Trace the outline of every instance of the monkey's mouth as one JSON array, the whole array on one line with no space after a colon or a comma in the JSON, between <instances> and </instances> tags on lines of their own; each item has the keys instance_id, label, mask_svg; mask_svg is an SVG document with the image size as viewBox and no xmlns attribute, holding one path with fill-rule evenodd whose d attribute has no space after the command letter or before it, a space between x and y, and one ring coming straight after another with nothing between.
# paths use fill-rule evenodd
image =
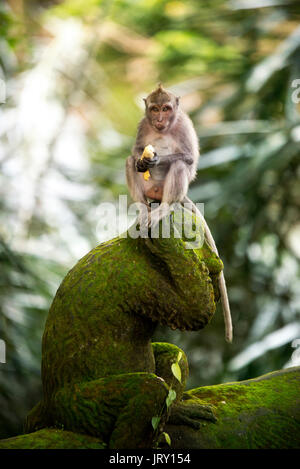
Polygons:
<instances>
[{"instance_id":1,"label":"monkey's mouth","mask_svg":"<svg viewBox=\"0 0 300 469\"><path fill-rule=\"evenodd\" d=\"M157 130L163 130L165 129L165 125L162 123L156 123L155 126Z\"/></svg>"}]
</instances>

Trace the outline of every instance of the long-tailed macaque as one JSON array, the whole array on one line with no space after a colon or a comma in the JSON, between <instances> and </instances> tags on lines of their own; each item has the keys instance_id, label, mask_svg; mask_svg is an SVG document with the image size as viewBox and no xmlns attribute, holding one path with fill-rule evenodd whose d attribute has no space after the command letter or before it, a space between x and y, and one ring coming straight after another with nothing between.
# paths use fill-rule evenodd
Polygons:
<instances>
[{"instance_id":1,"label":"long-tailed macaque","mask_svg":"<svg viewBox=\"0 0 300 469\"><path fill-rule=\"evenodd\" d=\"M168 208L173 202L189 203L193 210L203 221L207 240L214 252L218 253L214 240L202 214L187 196L189 185L196 175L199 152L198 138L192 122L185 112L179 107L179 98L166 90L160 84L156 90L149 94L145 100L145 116L139 124L136 141L132 151L132 155L127 158L126 165L126 173L129 190L134 201L144 203L149 209L147 224L152 226L158 223L168 212ZM232 327L230 310L224 276L222 271L219 280L219 284L226 331L226 340L232 342ZM153 158L141 158L146 145L152 145L156 151ZM161 205L150 213L150 205L151 201L160 201ZM144 173L149 170L151 178L144 178Z\"/></svg>"}]
</instances>

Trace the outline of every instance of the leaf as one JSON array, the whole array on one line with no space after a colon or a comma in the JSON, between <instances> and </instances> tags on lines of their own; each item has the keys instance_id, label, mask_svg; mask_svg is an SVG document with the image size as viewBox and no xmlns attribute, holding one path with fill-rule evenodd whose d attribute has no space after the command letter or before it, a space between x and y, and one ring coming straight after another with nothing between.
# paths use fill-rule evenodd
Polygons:
<instances>
[{"instance_id":1,"label":"leaf","mask_svg":"<svg viewBox=\"0 0 300 469\"><path fill-rule=\"evenodd\" d=\"M182 357L182 352L181 351L178 353L177 362L178 364L181 359Z\"/></svg>"},{"instance_id":2,"label":"leaf","mask_svg":"<svg viewBox=\"0 0 300 469\"><path fill-rule=\"evenodd\" d=\"M163 434L168 445L171 446L171 440L169 435L165 432L161 433Z\"/></svg>"},{"instance_id":3,"label":"leaf","mask_svg":"<svg viewBox=\"0 0 300 469\"><path fill-rule=\"evenodd\" d=\"M181 370L179 364L177 362L172 364L171 369L173 374L180 383L181 383Z\"/></svg>"},{"instance_id":4,"label":"leaf","mask_svg":"<svg viewBox=\"0 0 300 469\"><path fill-rule=\"evenodd\" d=\"M156 430L159 424L161 418L159 416L155 416L154 418L153 416L151 421L153 429Z\"/></svg>"},{"instance_id":5,"label":"leaf","mask_svg":"<svg viewBox=\"0 0 300 469\"><path fill-rule=\"evenodd\" d=\"M168 409L172 403L176 398L176 391L172 389L170 389L168 395L166 399L166 404Z\"/></svg>"}]
</instances>

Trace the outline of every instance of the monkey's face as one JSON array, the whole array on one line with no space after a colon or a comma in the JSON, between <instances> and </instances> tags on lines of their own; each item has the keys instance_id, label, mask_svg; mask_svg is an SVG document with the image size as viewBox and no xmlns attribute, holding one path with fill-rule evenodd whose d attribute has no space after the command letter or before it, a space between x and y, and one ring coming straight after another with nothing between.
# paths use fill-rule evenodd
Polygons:
<instances>
[{"instance_id":1,"label":"monkey's face","mask_svg":"<svg viewBox=\"0 0 300 469\"><path fill-rule=\"evenodd\" d=\"M146 112L151 125L156 131L161 132L167 131L170 127L174 119L175 114L173 106L171 102L167 102L161 104L151 103L148 108Z\"/></svg>"}]
</instances>

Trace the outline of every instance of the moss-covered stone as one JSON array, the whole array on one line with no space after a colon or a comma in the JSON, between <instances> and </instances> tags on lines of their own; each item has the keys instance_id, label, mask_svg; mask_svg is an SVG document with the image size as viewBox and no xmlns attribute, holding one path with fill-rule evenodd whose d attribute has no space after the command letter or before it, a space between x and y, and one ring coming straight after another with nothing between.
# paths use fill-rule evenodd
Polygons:
<instances>
[{"instance_id":1,"label":"moss-covered stone","mask_svg":"<svg viewBox=\"0 0 300 469\"><path fill-rule=\"evenodd\" d=\"M43 338L42 368L43 398L28 415L26 427L27 434L0 441L0 448L29 448L33 449L68 448L103 448L132 449L152 447L163 428L171 436L172 448L299 448L300 434L300 418L299 367L267 375L254 380L199 388L183 393L188 373L188 364L184 353L175 345L150 342L157 323L184 330L199 330L209 322L215 310L215 303L219 296L217 280L223 264L205 243L196 249L187 249L186 240L173 236L169 238L144 238L134 239L122 236L97 247L81 259L67 275L58 290L50 309ZM177 361L180 368L181 380L175 377L171 368ZM151 422L153 417L159 418L159 426L155 432ZM173 402L169 407L171 393Z\"/></svg>"},{"instance_id":2,"label":"moss-covered stone","mask_svg":"<svg viewBox=\"0 0 300 469\"><path fill-rule=\"evenodd\" d=\"M42 365L43 399L29 414L26 424L26 431L30 432L47 427L58 427L99 437L111 447L124 448L151 447L153 436L151 418L160 413L162 421L167 417L165 402L170 385L176 389L178 402L182 395L188 371L186 359L183 354L180 364L183 378L182 383L174 381L170 369L179 350L174 346L163 345L151 346L151 338L157 323L184 330L199 330L209 322L215 311L215 297L218 293L215 281L223 267L222 263L206 244L195 249L188 249L184 240L173 235L168 238L135 238L121 236L98 246L81 259L66 276L59 288L50 309L43 337Z\"/></svg>"},{"instance_id":3,"label":"moss-covered stone","mask_svg":"<svg viewBox=\"0 0 300 469\"><path fill-rule=\"evenodd\" d=\"M178 347L172 344L164 343L152 343L152 347L154 352L156 367L155 371L157 376L162 377L170 388L176 391L176 402L181 400L188 376L189 372L188 364L186 356ZM179 362L181 370L181 383L177 380L172 371L172 364L177 361L179 352L181 352L182 357Z\"/></svg>"},{"instance_id":4,"label":"moss-covered stone","mask_svg":"<svg viewBox=\"0 0 300 469\"><path fill-rule=\"evenodd\" d=\"M253 449L272 448L276 449L300 448L300 366L268 374L258 378L241 382L223 384L199 388L188 391L184 396L183 406L199 408L199 404L212 405L218 418L215 422L200 417L197 425L191 425L188 418L186 424L178 423L167 423L164 430L171 436L171 449ZM76 449L105 448L104 443L99 439L86 435L55 429L44 429L36 432L0 441L0 449L56 449L63 448ZM136 409L135 417L140 409Z\"/></svg>"},{"instance_id":5,"label":"moss-covered stone","mask_svg":"<svg viewBox=\"0 0 300 469\"><path fill-rule=\"evenodd\" d=\"M30 434L26 434L4 440L0 440L0 449L105 449L105 444L100 439L87 435L56 429L47 428L47 429L40 430Z\"/></svg>"},{"instance_id":6,"label":"moss-covered stone","mask_svg":"<svg viewBox=\"0 0 300 469\"><path fill-rule=\"evenodd\" d=\"M218 449L222 448L231 449L288 448L300 448L300 366L271 373L258 378L245 381L198 388L184 393L191 398L195 398L205 404L213 405L215 413L218 419L217 423L206 422L197 432L188 426L174 425L167 425L166 430L171 437L174 448L203 448Z\"/></svg>"}]
</instances>

